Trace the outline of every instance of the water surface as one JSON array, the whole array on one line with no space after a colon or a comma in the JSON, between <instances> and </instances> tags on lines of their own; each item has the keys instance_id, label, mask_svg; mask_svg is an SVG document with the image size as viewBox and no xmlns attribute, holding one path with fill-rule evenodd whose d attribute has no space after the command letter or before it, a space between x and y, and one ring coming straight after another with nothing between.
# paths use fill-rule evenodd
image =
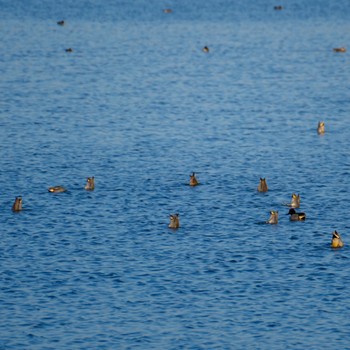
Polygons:
<instances>
[{"instance_id":1,"label":"water surface","mask_svg":"<svg viewBox=\"0 0 350 350\"><path fill-rule=\"evenodd\" d=\"M332 52L333 47L347 46L350 41L350 10L347 1L289 1L282 11L274 11L275 2L189 1L104 1L54 2L2 0L1 4L0 157L1 208L0 278L0 349L349 349L349 259L348 254L349 172L349 55ZM301 211L307 212L306 222L289 222L285 205L295 191L301 195ZM331 232L336 228L346 243L341 250L330 249ZM170 213L180 213L181 228L175 232L167 228ZM270 210L280 211L279 225L265 225ZM22 195L24 210L16 214L10 210L15 197ZM266 177L270 192L260 195L256 190L260 177ZM84 191L86 176L95 176L96 188L93 192ZM48 193L48 186L63 185L69 190L61 194ZM201 184L194 188L188 187L189 175L195 171ZM316 132L318 120L326 121L326 134L320 137ZM211 50L207 55L200 50L205 44ZM174 10L169 15L162 12L168 6ZM64 18L64 27L55 23Z\"/></svg>"}]
</instances>

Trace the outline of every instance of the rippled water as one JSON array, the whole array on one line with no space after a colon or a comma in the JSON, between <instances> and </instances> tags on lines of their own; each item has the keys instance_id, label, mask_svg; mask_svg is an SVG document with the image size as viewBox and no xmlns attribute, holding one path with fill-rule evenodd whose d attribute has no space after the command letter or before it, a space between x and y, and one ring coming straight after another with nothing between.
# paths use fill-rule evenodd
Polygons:
<instances>
[{"instance_id":1,"label":"rippled water","mask_svg":"<svg viewBox=\"0 0 350 350\"><path fill-rule=\"evenodd\" d=\"M346 1L319 0L282 2L283 11L273 11L274 1L235 2L226 0L161 2L154 1L59 1L51 2L2 0L0 8L0 74L0 202L1 206L0 275L0 349L350 349L349 240L349 80L349 54L334 53L331 48L350 45L350 4ZM301 211L307 212L306 222L289 222L287 203L293 192L301 194ZM346 243L341 250L330 249L331 233L336 228ZM180 213L181 228L174 232L167 228L170 213ZM265 225L270 210L280 211L279 225ZM256 190L260 177L266 177L270 192L261 195ZM17 213L10 211L15 197L22 195L24 211ZM84 191L86 176L95 176L96 188L93 192ZM64 185L69 192L58 194L48 193L48 186ZM195 170L201 185L194 188L188 186L189 176ZM319 120L326 121L326 134L320 137L315 131ZM200 50L205 44L211 49L207 55ZM161 11L168 6L174 10L168 15ZM61 27L55 23L63 18L67 23Z\"/></svg>"}]
</instances>

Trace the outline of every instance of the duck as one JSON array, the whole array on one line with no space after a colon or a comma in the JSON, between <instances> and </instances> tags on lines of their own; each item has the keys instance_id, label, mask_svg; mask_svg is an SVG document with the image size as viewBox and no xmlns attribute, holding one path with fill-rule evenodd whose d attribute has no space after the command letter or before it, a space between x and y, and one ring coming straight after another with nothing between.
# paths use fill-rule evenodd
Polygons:
<instances>
[{"instance_id":1,"label":"duck","mask_svg":"<svg viewBox=\"0 0 350 350\"><path fill-rule=\"evenodd\" d=\"M290 207L295 208L299 208L300 206L300 197L299 193L298 195L294 193L292 195L292 199L290 204L289 205Z\"/></svg>"},{"instance_id":2,"label":"duck","mask_svg":"<svg viewBox=\"0 0 350 350\"><path fill-rule=\"evenodd\" d=\"M69 48L65 49L65 52L69 52L69 53L73 52L73 49L72 48Z\"/></svg>"},{"instance_id":3,"label":"duck","mask_svg":"<svg viewBox=\"0 0 350 350\"><path fill-rule=\"evenodd\" d=\"M15 198L15 201L12 207L12 211L17 212L21 211L22 209L22 196L21 198L20 196Z\"/></svg>"},{"instance_id":4,"label":"duck","mask_svg":"<svg viewBox=\"0 0 350 350\"><path fill-rule=\"evenodd\" d=\"M87 180L87 182L85 186L85 190L92 191L93 191L95 187L94 178L95 177L88 177Z\"/></svg>"},{"instance_id":5,"label":"duck","mask_svg":"<svg viewBox=\"0 0 350 350\"><path fill-rule=\"evenodd\" d=\"M179 215L178 213L176 214L171 214L170 217L170 222L168 226L169 228L176 229L180 227L179 219Z\"/></svg>"},{"instance_id":6,"label":"duck","mask_svg":"<svg viewBox=\"0 0 350 350\"><path fill-rule=\"evenodd\" d=\"M335 52L339 52L344 53L347 51L345 47L342 47L338 48L333 48L334 53Z\"/></svg>"},{"instance_id":7,"label":"duck","mask_svg":"<svg viewBox=\"0 0 350 350\"><path fill-rule=\"evenodd\" d=\"M299 213L296 212L294 208L291 208L288 213L287 215L290 215L290 221L304 221L306 218L306 214L301 212Z\"/></svg>"},{"instance_id":8,"label":"duck","mask_svg":"<svg viewBox=\"0 0 350 350\"><path fill-rule=\"evenodd\" d=\"M48 191L52 193L57 193L66 192L67 190L62 186L55 186L54 187L50 187L49 186Z\"/></svg>"},{"instance_id":9,"label":"duck","mask_svg":"<svg viewBox=\"0 0 350 350\"><path fill-rule=\"evenodd\" d=\"M278 222L278 211L270 211L270 217L268 221L265 223L272 224L277 224Z\"/></svg>"},{"instance_id":10,"label":"duck","mask_svg":"<svg viewBox=\"0 0 350 350\"><path fill-rule=\"evenodd\" d=\"M60 20L62 21L58 21L57 24L58 25L62 26L66 23L65 22L64 20Z\"/></svg>"},{"instance_id":11,"label":"duck","mask_svg":"<svg viewBox=\"0 0 350 350\"><path fill-rule=\"evenodd\" d=\"M264 178L260 178L260 182L257 188L258 192L266 192L268 191L268 187L266 181L266 179Z\"/></svg>"},{"instance_id":12,"label":"duck","mask_svg":"<svg viewBox=\"0 0 350 350\"><path fill-rule=\"evenodd\" d=\"M168 8L167 9L163 9L163 12L166 13L172 13L172 9Z\"/></svg>"},{"instance_id":13,"label":"duck","mask_svg":"<svg viewBox=\"0 0 350 350\"><path fill-rule=\"evenodd\" d=\"M191 176L190 174L190 180L189 185L191 186L195 186L199 184L199 183L194 172L193 172Z\"/></svg>"},{"instance_id":14,"label":"duck","mask_svg":"<svg viewBox=\"0 0 350 350\"><path fill-rule=\"evenodd\" d=\"M205 45L202 49L203 52L208 53L209 53L209 48L206 46Z\"/></svg>"},{"instance_id":15,"label":"duck","mask_svg":"<svg viewBox=\"0 0 350 350\"><path fill-rule=\"evenodd\" d=\"M280 5L278 5L273 7L275 8L273 9L277 10L281 10L284 8Z\"/></svg>"},{"instance_id":16,"label":"duck","mask_svg":"<svg viewBox=\"0 0 350 350\"><path fill-rule=\"evenodd\" d=\"M332 234L332 238L331 247L334 248L340 248L344 246L344 244L339 233L335 230Z\"/></svg>"},{"instance_id":17,"label":"duck","mask_svg":"<svg viewBox=\"0 0 350 350\"><path fill-rule=\"evenodd\" d=\"M325 133L325 123L323 121L319 121L321 122L318 122L318 126L317 131L319 135L321 135Z\"/></svg>"}]
</instances>

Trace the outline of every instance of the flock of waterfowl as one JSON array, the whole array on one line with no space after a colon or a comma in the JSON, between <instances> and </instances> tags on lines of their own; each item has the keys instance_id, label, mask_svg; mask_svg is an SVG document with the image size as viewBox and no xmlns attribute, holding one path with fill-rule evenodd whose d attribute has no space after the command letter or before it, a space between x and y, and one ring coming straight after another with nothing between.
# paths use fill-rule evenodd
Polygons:
<instances>
[{"instance_id":1,"label":"flock of waterfowl","mask_svg":"<svg viewBox=\"0 0 350 350\"><path fill-rule=\"evenodd\" d=\"M289 212L286 214L290 216L290 221L306 221L306 214L303 212L298 212L294 209L300 208L300 194L293 193L292 195L291 202L284 205L290 207ZM332 248L340 248L344 246L342 239L339 233L335 230L332 234L332 238L331 245ZM176 229L180 227L180 222L178 213L170 215L170 222L168 226L169 228ZM270 211L270 216L266 223L269 224L278 224L279 212L275 210ZM261 178L257 189L258 192L264 193L268 191L268 186L265 178ZM199 182L196 177L194 171L190 177L189 185L193 187L199 184ZM317 131L319 135L323 135L325 132L325 124L322 120L318 124Z\"/></svg>"},{"instance_id":2,"label":"flock of waterfowl","mask_svg":"<svg viewBox=\"0 0 350 350\"><path fill-rule=\"evenodd\" d=\"M290 209L287 215L290 215L290 221L304 221L306 218L306 214L302 212L296 212L295 209L300 207L300 195L293 193L291 201L288 205ZM334 248L341 248L344 244L339 233L335 230L332 234L332 239L331 246ZM176 229L180 227L179 213L170 215L170 222L168 226L169 228ZM16 197L15 201L12 207L13 212L18 212L22 210L22 197ZM269 224L278 224L278 211L270 211L270 218L265 222ZM268 192L268 186L265 178L260 178L260 182L257 188L258 192ZM91 191L94 190L94 177L89 177L85 186L85 190ZM61 186L55 186L48 189L49 192L55 193L66 192L65 188ZM325 134L325 123L321 120L318 124L317 131L319 135ZM189 185L193 187L199 184L199 183L194 172L190 177ZM338 48L333 48L333 51L342 53L346 52L346 47L340 47ZM208 46L204 46L201 50L207 54L210 51ZM65 25L65 20L59 20L56 25L63 26ZM162 11L167 14L174 12L169 8L167 8ZM282 10L283 6L274 6L274 10ZM73 52L73 48L66 48L65 52Z\"/></svg>"},{"instance_id":3,"label":"flock of waterfowl","mask_svg":"<svg viewBox=\"0 0 350 350\"><path fill-rule=\"evenodd\" d=\"M22 211L23 207L22 206L23 200L21 196L19 196L15 198L15 201L12 207L12 211L17 212L18 212ZM94 177L88 177L87 180L86 184L84 188L88 191L93 191L95 188L95 184ZM55 186L47 188L49 189L47 190L52 193L62 193L67 191L67 189L65 187L61 186Z\"/></svg>"},{"instance_id":4,"label":"flock of waterfowl","mask_svg":"<svg viewBox=\"0 0 350 350\"><path fill-rule=\"evenodd\" d=\"M344 53L346 52L346 48L344 47L340 47L336 48L333 48L333 51L336 52ZM165 8L164 10L163 8L163 13L168 14L174 13L173 12L173 10L169 8ZM274 5L274 10L280 11L284 9L283 8L281 5L276 5L275 7ZM64 20L59 20L61 21L57 21L57 25L62 26L66 25ZM208 46L204 46L202 49L203 52L208 53L210 51ZM73 52L73 50L72 48L68 48L64 50L69 53Z\"/></svg>"}]
</instances>

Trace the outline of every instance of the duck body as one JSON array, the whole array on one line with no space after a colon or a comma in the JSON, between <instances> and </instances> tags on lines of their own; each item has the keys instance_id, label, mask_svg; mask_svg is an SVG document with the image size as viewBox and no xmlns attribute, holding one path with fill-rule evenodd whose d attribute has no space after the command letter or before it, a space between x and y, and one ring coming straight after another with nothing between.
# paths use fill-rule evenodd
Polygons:
<instances>
[{"instance_id":1,"label":"duck body","mask_svg":"<svg viewBox=\"0 0 350 350\"><path fill-rule=\"evenodd\" d=\"M318 126L317 131L319 135L321 135L325 133L325 123L322 121L321 120L318 124Z\"/></svg>"},{"instance_id":2,"label":"duck body","mask_svg":"<svg viewBox=\"0 0 350 350\"><path fill-rule=\"evenodd\" d=\"M208 53L209 53L209 48L206 46L205 45L202 49L203 52Z\"/></svg>"},{"instance_id":3,"label":"duck body","mask_svg":"<svg viewBox=\"0 0 350 350\"><path fill-rule=\"evenodd\" d=\"M21 211L22 209L22 197L16 197L15 201L12 207L12 211L17 212Z\"/></svg>"},{"instance_id":4,"label":"duck body","mask_svg":"<svg viewBox=\"0 0 350 350\"><path fill-rule=\"evenodd\" d=\"M190 174L190 180L189 185L191 186L195 186L199 184L199 183L194 172L193 172L191 176Z\"/></svg>"},{"instance_id":5,"label":"duck body","mask_svg":"<svg viewBox=\"0 0 350 350\"><path fill-rule=\"evenodd\" d=\"M340 248L344 246L344 244L339 233L335 230L332 234L332 238L331 247L334 248Z\"/></svg>"},{"instance_id":6,"label":"duck body","mask_svg":"<svg viewBox=\"0 0 350 350\"><path fill-rule=\"evenodd\" d=\"M93 191L95 187L94 178L95 177L88 177L87 180L87 182L84 188L85 188L85 190L89 191Z\"/></svg>"},{"instance_id":7,"label":"duck body","mask_svg":"<svg viewBox=\"0 0 350 350\"><path fill-rule=\"evenodd\" d=\"M278 222L278 211L270 211L270 217L268 221L265 223L272 224L277 224Z\"/></svg>"},{"instance_id":8,"label":"duck body","mask_svg":"<svg viewBox=\"0 0 350 350\"><path fill-rule=\"evenodd\" d=\"M290 221L305 221L306 217L306 214L304 213L297 213L294 208L291 208L288 213L287 215L290 215Z\"/></svg>"},{"instance_id":9,"label":"duck body","mask_svg":"<svg viewBox=\"0 0 350 350\"><path fill-rule=\"evenodd\" d=\"M298 195L294 193L292 194L292 198L291 202L289 206L293 208L299 208L300 206L300 197L299 193Z\"/></svg>"},{"instance_id":10,"label":"duck body","mask_svg":"<svg viewBox=\"0 0 350 350\"><path fill-rule=\"evenodd\" d=\"M339 48L333 48L334 53L335 52L339 52L344 53L346 52L346 48L345 47L341 47Z\"/></svg>"},{"instance_id":11,"label":"duck body","mask_svg":"<svg viewBox=\"0 0 350 350\"><path fill-rule=\"evenodd\" d=\"M179 214L171 214L170 217L170 222L168 226L169 228L176 229L180 227L179 218Z\"/></svg>"},{"instance_id":12,"label":"duck body","mask_svg":"<svg viewBox=\"0 0 350 350\"><path fill-rule=\"evenodd\" d=\"M266 181L266 179L264 178L260 178L260 182L257 189L259 193L260 192L266 192L268 191L268 187Z\"/></svg>"},{"instance_id":13,"label":"duck body","mask_svg":"<svg viewBox=\"0 0 350 350\"><path fill-rule=\"evenodd\" d=\"M49 192L54 193L60 193L68 191L62 186L55 186L53 187L49 187L48 190Z\"/></svg>"}]
</instances>

